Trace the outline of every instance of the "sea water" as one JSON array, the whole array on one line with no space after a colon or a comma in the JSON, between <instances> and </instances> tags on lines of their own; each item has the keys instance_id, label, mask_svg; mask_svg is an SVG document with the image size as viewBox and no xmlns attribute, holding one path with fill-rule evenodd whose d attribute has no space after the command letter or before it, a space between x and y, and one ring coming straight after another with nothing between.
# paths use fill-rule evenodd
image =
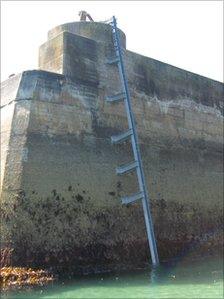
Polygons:
<instances>
[{"instance_id":1,"label":"sea water","mask_svg":"<svg viewBox=\"0 0 224 299\"><path fill-rule=\"evenodd\" d=\"M22 298L26 299L31 298L35 298L42 299L47 298L51 299L58 298L62 299L85 298L223 298L223 260L220 258L207 258L204 259L187 261L183 259L175 262L167 263L162 263L160 267L155 269L150 269L131 271L128 273L122 273L106 274L77 277L67 280L60 280L44 288L38 288L34 290L11 292L2 294L2 298Z\"/></svg>"}]
</instances>

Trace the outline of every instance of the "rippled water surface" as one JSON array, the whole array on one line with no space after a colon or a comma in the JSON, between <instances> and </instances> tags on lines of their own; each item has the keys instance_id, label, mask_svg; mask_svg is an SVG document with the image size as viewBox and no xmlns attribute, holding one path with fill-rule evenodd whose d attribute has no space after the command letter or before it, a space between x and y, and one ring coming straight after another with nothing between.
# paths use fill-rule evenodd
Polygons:
<instances>
[{"instance_id":1,"label":"rippled water surface","mask_svg":"<svg viewBox=\"0 0 224 299\"><path fill-rule=\"evenodd\" d=\"M4 294L1 298L58 298L62 299L67 298L223 298L223 260L216 258L206 258L202 260L195 260L189 263L184 260L171 264L163 264L158 270L140 270L123 274L118 274L87 276L80 278L75 278L68 281L59 281L46 288L38 289L30 291Z\"/></svg>"}]
</instances>

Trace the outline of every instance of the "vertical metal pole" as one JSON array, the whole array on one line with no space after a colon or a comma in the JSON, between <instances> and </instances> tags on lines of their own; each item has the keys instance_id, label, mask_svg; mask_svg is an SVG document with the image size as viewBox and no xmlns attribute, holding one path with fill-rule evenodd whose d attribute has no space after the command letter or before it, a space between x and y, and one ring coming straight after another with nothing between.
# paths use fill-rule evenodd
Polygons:
<instances>
[{"instance_id":1,"label":"vertical metal pole","mask_svg":"<svg viewBox=\"0 0 224 299\"><path fill-rule=\"evenodd\" d=\"M146 187L145 180L142 163L139 146L138 139L135 126L135 122L132 110L130 99L130 95L124 67L122 54L120 44L120 40L116 22L116 19L113 15L113 33L115 36L115 42L116 40L115 48L116 54L119 58L119 62L118 65L119 69L119 73L126 96L125 101L126 111L128 120L129 128L132 129L133 133L131 137L131 141L135 160L138 162L137 173L138 181L140 189L143 192L144 196L142 200L145 221L146 227L149 246L152 260L152 264L155 266L159 266L159 261L156 242L154 232L152 219L150 210L148 193Z\"/></svg>"}]
</instances>

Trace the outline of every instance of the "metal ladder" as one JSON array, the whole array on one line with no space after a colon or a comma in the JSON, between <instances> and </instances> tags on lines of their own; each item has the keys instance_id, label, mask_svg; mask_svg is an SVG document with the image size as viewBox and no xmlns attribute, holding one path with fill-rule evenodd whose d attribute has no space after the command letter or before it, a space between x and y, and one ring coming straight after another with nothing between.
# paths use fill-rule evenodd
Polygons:
<instances>
[{"instance_id":1,"label":"metal ladder","mask_svg":"<svg viewBox=\"0 0 224 299\"><path fill-rule=\"evenodd\" d=\"M129 128L126 132L111 137L111 142L114 144L120 143L129 139L131 140L132 147L134 156L134 161L128 164L116 168L116 173L120 175L132 171L136 171L138 180L139 188L139 192L132 195L121 198L123 204L128 204L133 202L139 199L142 200L145 221L147 233L148 240L151 256L153 266L159 266L159 261L156 242L154 232L152 219L150 210L149 201L149 197L147 191L143 169L140 151L138 142L138 138L136 130L134 116L132 110L128 85L123 60L119 34L117 27L116 19L113 15L112 21L108 23L111 25L112 29L113 42L116 56L106 62L111 65L116 64L119 69L119 75L121 83L123 88L122 92L114 95L106 97L106 101L111 103L123 100L125 105Z\"/></svg>"}]
</instances>

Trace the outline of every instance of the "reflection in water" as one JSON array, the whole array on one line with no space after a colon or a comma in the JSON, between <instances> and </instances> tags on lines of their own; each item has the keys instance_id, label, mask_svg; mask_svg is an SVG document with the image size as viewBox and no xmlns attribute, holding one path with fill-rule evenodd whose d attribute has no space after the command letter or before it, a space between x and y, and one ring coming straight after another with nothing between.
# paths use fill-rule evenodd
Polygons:
<instances>
[{"instance_id":1,"label":"reflection in water","mask_svg":"<svg viewBox=\"0 0 224 299\"><path fill-rule=\"evenodd\" d=\"M41 299L48 298L58 298L62 299L69 298L223 298L223 259L206 258L199 261L194 260L190 263L184 260L173 263L164 263L158 267L150 270L141 270L126 274L119 274L101 275L76 278L69 281L60 281L52 286L46 288L33 290L28 292L3 294L2 298L24 298L37 298Z\"/></svg>"}]
</instances>

